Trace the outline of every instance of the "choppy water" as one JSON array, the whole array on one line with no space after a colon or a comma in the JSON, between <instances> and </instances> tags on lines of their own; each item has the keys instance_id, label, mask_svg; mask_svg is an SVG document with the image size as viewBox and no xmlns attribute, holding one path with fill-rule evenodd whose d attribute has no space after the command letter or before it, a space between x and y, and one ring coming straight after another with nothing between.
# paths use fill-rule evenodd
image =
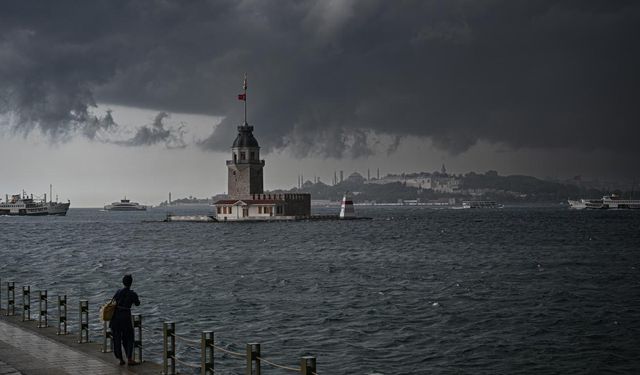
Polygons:
<instances>
[{"instance_id":1,"label":"choppy water","mask_svg":"<svg viewBox=\"0 0 640 375\"><path fill-rule=\"evenodd\" d=\"M0 217L0 275L3 284L2 303L6 307L5 280L48 290L50 295L68 293L74 319L78 298L90 299L93 336L98 341L97 306L113 294L125 272L134 274L134 287L144 303L136 311L144 315L145 357L160 362L162 320L176 321L178 334L197 340L201 330L215 330L217 345L243 353L245 342L261 342L263 357L287 366L297 366L301 355L317 355L320 374L419 374L450 373L493 374L538 373L543 374L640 373L640 212L610 211L571 211L559 208L507 208L500 210L441 210L396 207L358 209L361 214L374 217L374 221L333 221L241 224L145 223L141 220L162 219L164 210L141 213L110 213L89 209L71 209L67 217ZM242 373L243 361L216 354L217 374ZM197 362L198 350L181 345L180 357ZM264 366L265 373L280 373Z\"/></svg>"}]
</instances>

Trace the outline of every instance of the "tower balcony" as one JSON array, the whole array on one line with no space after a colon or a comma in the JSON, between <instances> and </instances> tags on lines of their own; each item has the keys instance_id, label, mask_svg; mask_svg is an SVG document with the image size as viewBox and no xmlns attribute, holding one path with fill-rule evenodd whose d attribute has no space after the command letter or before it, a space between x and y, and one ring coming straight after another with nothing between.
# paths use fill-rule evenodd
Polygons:
<instances>
[{"instance_id":1,"label":"tower balcony","mask_svg":"<svg viewBox=\"0 0 640 375\"><path fill-rule=\"evenodd\" d=\"M265 160L237 160L235 161L231 160L227 160L226 163L227 166L232 165L259 165L264 166L265 164Z\"/></svg>"}]
</instances>

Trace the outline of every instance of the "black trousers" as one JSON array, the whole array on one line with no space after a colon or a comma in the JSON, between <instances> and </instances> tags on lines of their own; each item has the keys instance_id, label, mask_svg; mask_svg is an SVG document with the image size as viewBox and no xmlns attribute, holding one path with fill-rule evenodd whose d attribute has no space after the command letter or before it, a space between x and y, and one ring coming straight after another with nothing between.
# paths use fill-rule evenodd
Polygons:
<instances>
[{"instance_id":1,"label":"black trousers","mask_svg":"<svg viewBox=\"0 0 640 375\"><path fill-rule=\"evenodd\" d=\"M134 332L132 322L130 317L122 316L111 322L111 330L113 338L114 352L115 357L119 359L124 359L122 355L122 347L124 347L125 353L127 359L133 360Z\"/></svg>"}]
</instances>

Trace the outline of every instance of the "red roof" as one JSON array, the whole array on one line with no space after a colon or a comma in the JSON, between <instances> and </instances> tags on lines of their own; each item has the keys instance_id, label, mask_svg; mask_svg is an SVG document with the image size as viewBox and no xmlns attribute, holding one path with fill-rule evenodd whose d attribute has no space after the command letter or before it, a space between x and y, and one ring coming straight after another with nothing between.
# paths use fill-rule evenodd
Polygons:
<instances>
[{"instance_id":1,"label":"red roof","mask_svg":"<svg viewBox=\"0 0 640 375\"><path fill-rule=\"evenodd\" d=\"M242 202L248 205L258 205L262 204L266 205L270 205L284 202L284 200L267 199L261 200L253 200L250 199L246 200L220 200L215 202L214 205L234 205L238 203L238 202Z\"/></svg>"}]
</instances>

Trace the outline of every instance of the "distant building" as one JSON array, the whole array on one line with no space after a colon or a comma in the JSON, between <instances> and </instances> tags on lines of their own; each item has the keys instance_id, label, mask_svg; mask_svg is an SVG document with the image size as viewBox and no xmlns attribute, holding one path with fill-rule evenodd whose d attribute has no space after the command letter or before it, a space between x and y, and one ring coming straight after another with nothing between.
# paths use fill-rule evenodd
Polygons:
<instances>
[{"instance_id":1,"label":"distant building","mask_svg":"<svg viewBox=\"0 0 640 375\"><path fill-rule=\"evenodd\" d=\"M377 184L383 184L400 183L408 187L412 187L421 189L430 190L443 193L454 193L459 192L461 184L461 179L453 176L445 175L438 173L431 174L429 173L421 173L408 176L404 174L400 175L390 175L374 180L367 181L364 183Z\"/></svg>"},{"instance_id":2,"label":"distant building","mask_svg":"<svg viewBox=\"0 0 640 375\"><path fill-rule=\"evenodd\" d=\"M347 182L359 184L365 183L365 179L362 175L357 172L354 172L347 177Z\"/></svg>"}]
</instances>

